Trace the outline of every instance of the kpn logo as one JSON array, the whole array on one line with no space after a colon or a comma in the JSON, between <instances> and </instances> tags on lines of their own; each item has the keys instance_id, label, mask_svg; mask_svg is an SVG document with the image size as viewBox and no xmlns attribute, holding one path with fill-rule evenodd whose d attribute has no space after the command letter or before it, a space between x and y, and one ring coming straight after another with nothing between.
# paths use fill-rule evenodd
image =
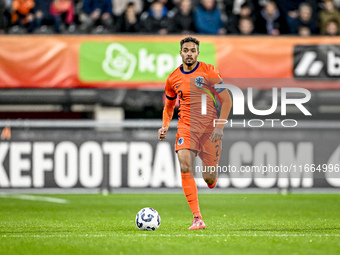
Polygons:
<instances>
[{"instance_id":1,"label":"kpn logo","mask_svg":"<svg viewBox=\"0 0 340 255\"><path fill-rule=\"evenodd\" d=\"M294 48L294 76L296 79L309 80L336 80L340 78L340 45L299 45Z\"/></svg>"},{"instance_id":2,"label":"kpn logo","mask_svg":"<svg viewBox=\"0 0 340 255\"><path fill-rule=\"evenodd\" d=\"M167 76L176 68L180 65L182 61L179 52L180 48L179 43L167 42L84 42L80 48L80 62L79 75L81 80L91 82L124 81L157 81L165 81ZM208 63L215 64L215 50L214 45L210 44L203 45L209 53L203 61L207 61Z\"/></svg>"}]
</instances>

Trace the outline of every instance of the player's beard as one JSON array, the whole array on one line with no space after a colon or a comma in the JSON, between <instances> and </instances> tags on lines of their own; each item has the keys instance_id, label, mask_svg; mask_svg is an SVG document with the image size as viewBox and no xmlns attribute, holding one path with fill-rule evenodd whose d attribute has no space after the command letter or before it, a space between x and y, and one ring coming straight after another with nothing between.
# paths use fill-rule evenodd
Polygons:
<instances>
[{"instance_id":1,"label":"player's beard","mask_svg":"<svg viewBox=\"0 0 340 255\"><path fill-rule=\"evenodd\" d=\"M195 64L197 62L193 60L195 59L192 59L192 62L189 62L185 61L184 63L189 67Z\"/></svg>"}]
</instances>

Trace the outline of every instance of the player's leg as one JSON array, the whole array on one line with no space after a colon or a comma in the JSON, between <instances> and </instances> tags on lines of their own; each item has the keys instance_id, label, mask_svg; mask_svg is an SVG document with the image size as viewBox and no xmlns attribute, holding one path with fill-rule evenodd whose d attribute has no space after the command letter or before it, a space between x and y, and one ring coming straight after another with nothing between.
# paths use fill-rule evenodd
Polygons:
<instances>
[{"instance_id":1,"label":"player's leg","mask_svg":"<svg viewBox=\"0 0 340 255\"><path fill-rule=\"evenodd\" d=\"M198 199L198 195L196 183L194 177L193 170L194 160L196 156L196 152L198 151L199 147L197 136L189 130L183 129L178 129L177 137L175 145L175 149L177 153L180 165L181 170L182 184L183 191L186 197L189 206L193 214L194 218L192 226L188 229L201 229L205 228L200 211Z\"/></svg>"},{"instance_id":2,"label":"player's leg","mask_svg":"<svg viewBox=\"0 0 340 255\"><path fill-rule=\"evenodd\" d=\"M198 156L202 159L203 165L203 177L209 188L213 188L216 186L218 175L218 167L217 167L220 159L221 151L221 145L222 145L221 141L211 142L209 134L205 134L201 137L200 141L201 147L202 149Z\"/></svg>"},{"instance_id":3,"label":"player's leg","mask_svg":"<svg viewBox=\"0 0 340 255\"><path fill-rule=\"evenodd\" d=\"M177 153L180 164L182 180L182 187L188 203L194 217L191 227L189 227L189 230L204 229L206 227L202 219L199 206L197 188L193 173L193 168L194 160L196 153L188 149L180 149Z\"/></svg>"},{"instance_id":4,"label":"player's leg","mask_svg":"<svg viewBox=\"0 0 340 255\"><path fill-rule=\"evenodd\" d=\"M194 152L188 149L182 149L178 151L177 152L181 170L182 183L182 187L188 203L194 217L197 217L202 218L199 207L198 199L198 195L196 183L193 174L193 166L195 155L196 157L195 152Z\"/></svg>"},{"instance_id":5,"label":"player's leg","mask_svg":"<svg viewBox=\"0 0 340 255\"><path fill-rule=\"evenodd\" d=\"M202 173L205 182L206 182L209 188L214 188L216 185L218 176L217 165L207 165L203 163L203 175Z\"/></svg>"}]
</instances>

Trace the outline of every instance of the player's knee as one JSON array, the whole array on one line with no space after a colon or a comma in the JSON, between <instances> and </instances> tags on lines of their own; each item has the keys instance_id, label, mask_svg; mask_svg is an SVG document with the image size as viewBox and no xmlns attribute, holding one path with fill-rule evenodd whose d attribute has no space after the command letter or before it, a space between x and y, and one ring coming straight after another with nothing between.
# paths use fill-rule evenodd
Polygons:
<instances>
[{"instance_id":1,"label":"player's knee","mask_svg":"<svg viewBox=\"0 0 340 255\"><path fill-rule=\"evenodd\" d=\"M191 167L189 163L183 162L185 163L181 163L180 165L182 174L183 173L190 173L191 171Z\"/></svg>"}]
</instances>

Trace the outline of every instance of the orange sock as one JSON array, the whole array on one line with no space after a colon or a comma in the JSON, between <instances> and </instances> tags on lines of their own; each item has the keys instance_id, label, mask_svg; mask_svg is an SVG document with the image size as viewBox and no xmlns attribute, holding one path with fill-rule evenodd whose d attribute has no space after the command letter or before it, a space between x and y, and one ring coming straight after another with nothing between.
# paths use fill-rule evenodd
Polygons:
<instances>
[{"instance_id":1,"label":"orange sock","mask_svg":"<svg viewBox=\"0 0 340 255\"><path fill-rule=\"evenodd\" d=\"M195 180L192 175L192 173L181 173L182 179L182 187L188 203L191 210L194 216L195 217L199 217L201 220L202 218L200 212L198 200L198 195L197 188Z\"/></svg>"}]
</instances>

